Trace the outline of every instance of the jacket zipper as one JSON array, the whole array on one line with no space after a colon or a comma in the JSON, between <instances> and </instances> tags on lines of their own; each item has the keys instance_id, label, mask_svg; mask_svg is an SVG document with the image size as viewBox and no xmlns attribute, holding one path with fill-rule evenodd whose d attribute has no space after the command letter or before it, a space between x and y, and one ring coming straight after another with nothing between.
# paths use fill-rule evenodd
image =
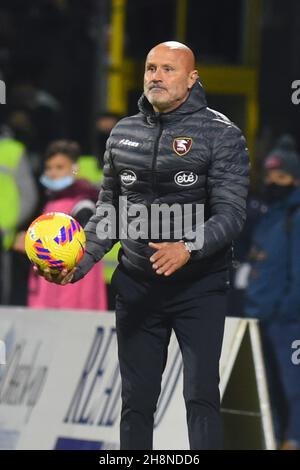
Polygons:
<instances>
[{"instance_id":1,"label":"jacket zipper","mask_svg":"<svg viewBox=\"0 0 300 470\"><path fill-rule=\"evenodd\" d=\"M154 146L153 156L152 163L152 189L155 190L156 184L156 176L155 172L156 166L157 161L158 151L159 144L163 129L162 130L162 125L159 119L158 122L158 131Z\"/></svg>"}]
</instances>

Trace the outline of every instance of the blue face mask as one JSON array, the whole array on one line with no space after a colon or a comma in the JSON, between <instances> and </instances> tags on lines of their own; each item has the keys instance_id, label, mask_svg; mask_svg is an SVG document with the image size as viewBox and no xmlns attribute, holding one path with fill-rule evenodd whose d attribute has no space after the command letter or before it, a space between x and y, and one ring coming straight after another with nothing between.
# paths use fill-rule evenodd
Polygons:
<instances>
[{"instance_id":1,"label":"blue face mask","mask_svg":"<svg viewBox=\"0 0 300 470\"><path fill-rule=\"evenodd\" d=\"M40 182L43 186L52 191L59 191L64 189L70 186L74 183L75 179L74 177L70 175L57 179L52 179L47 176L44 173L40 178Z\"/></svg>"}]
</instances>

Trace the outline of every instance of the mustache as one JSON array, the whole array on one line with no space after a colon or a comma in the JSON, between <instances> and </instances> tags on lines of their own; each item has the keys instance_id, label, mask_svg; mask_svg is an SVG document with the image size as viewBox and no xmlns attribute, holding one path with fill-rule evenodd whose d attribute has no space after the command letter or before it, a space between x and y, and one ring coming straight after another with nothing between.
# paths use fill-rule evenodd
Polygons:
<instances>
[{"instance_id":1,"label":"mustache","mask_svg":"<svg viewBox=\"0 0 300 470\"><path fill-rule=\"evenodd\" d=\"M150 84L148 88L150 92L153 88L158 88L164 90L166 90L166 88L158 84Z\"/></svg>"}]
</instances>

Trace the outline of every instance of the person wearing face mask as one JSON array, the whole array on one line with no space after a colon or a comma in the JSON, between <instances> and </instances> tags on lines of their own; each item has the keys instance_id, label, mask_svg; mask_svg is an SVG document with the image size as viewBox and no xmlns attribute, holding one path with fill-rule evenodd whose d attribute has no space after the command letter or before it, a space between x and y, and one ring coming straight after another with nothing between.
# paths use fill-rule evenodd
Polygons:
<instances>
[{"instance_id":1,"label":"person wearing face mask","mask_svg":"<svg viewBox=\"0 0 300 470\"><path fill-rule=\"evenodd\" d=\"M300 339L300 156L296 153L294 141L287 136L283 136L275 148L267 157L264 163L265 174L264 198L268 207L267 211L261 219L254 231L249 258L251 268L248 285L246 292L245 311L247 317L260 319L262 339L274 418L275 432L281 449L300 449L300 369L292 360L292 345L295 340Z\"/></svg>"},{"instance_id":2,"label":"person wearing face mask","mask_svg":"<svg viewBox=\"0 0 300 470\"><path fill-rule=\"evenodd\" d=\"M79 146L75 142L60 140L50 144L46 151L45 157L44 172L40 179L41 184L45 187L47 199L43 212L62 212L72 215L83 227L94 213L98 192L88 181L81 179L76 179L78 157L80 152ZM69 308L93 310L106 310L107 305L102 262L91 270L83 283L67 286L67 289L61 289L57 284L49 284L41 277L32 272L29 281L28 306L34 308Z\"/></svg>"}]
</instances>

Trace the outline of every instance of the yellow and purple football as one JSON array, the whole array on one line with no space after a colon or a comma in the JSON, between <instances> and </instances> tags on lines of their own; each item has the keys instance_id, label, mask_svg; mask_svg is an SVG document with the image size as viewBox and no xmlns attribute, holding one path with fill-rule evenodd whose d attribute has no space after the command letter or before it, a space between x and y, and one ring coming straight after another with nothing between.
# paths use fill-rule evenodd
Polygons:
<instances>
[{"instance_id":1,"label":"yellow and purple football","mask_svg":"<svg viewBox=\"0 0 300 470\"><path fill-rule=\"evenodd\" d=\"M39 267L42 271L49 267L53 274L57 274L63 269L71 270L77 264L84 254L86 239L84 231L78 222L72 216L58 212L53 212L41 215L32 222L27 231L25 239L25 248L27 255L31 262Z\"/></svg>"}]
</instances>

